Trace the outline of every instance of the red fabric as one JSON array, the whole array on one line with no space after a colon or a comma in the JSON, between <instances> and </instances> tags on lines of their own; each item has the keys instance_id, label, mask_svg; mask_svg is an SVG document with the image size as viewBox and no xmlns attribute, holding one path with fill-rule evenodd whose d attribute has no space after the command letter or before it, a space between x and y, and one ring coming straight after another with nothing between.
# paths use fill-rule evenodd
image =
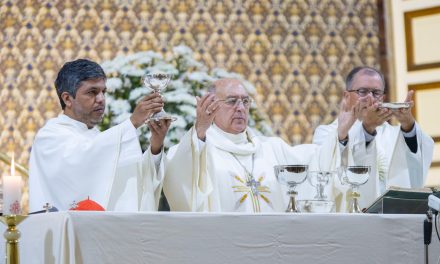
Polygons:
<instances>
[{"instance_id":1,"label":"red fabric","mask_svg":"<svg viewBox=\"0 0 440 264\"><path fill-rule=\"evenodd\" d=\"M105 209L100 205L94 201L89 199L87 199L77 203L75 207L74 207L69 210L87 211L105 211Z\"/></svg>"}]
</instances>

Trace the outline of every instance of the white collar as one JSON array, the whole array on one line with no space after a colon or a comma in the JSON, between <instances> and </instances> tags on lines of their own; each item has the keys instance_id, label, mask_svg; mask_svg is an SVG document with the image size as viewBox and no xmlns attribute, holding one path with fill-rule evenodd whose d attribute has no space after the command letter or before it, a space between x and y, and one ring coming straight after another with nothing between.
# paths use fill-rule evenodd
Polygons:
<instances>
[{"instance_id":1,"label":"white collar","mask_svg":"<svg viewBox=\"0 0 440 264\"><path fill-rule=\"evenodd\" d=\"M240 133L236 134L234 134L226 132L214 124L213 123L212 127L214 130L222 136L231 141L232 143L237 144L244 144L249 143L248 136L247 138L246 130Z\"/></svg>"},{"instance_id":2,"label":"white collar","mask_svg":"<svg viewBox=\"0 0 440 264\"><path fill-rule=\"evenodd\" d=\"M225 132L214 124L207 130L207 142L208 142L216 147L225 151L239 155L247 155L252 154L256 152L260 145L259 140L248 130L238 134L233 134Z\"/></svg>"},{"instance_id":3,"label":"white collar","mask_svg":"<svg viewBox=\"0 0 440 264\"><path fill-rule=\"evenodd\" d=\"M58 120L62 123L66 123L75 127L81 130L89 131L92 130L97 130L96 126L90 129L89 129L85 123L81 122L70 117L63 113L62 113L58 116Z\"/></svg>"}]
</instances>

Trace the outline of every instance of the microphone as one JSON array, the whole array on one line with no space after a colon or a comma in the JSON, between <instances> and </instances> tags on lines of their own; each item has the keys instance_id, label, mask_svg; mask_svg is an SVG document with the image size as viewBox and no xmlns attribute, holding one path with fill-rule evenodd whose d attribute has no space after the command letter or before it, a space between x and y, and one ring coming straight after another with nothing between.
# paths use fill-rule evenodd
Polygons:
<instances>
[{"instance_id":1,"label":"microphone","mask_svg":"<svg viewBox=\"0 0 440 264\"><path fill-rule=\"evenodd\" d=\"M432 211L429 209L426 214L427 218L424 221L423 229L424 233L424 246L425 260L425 264L428 264L429 262L429 252L428 254L429 249L428 249L431 242L432 230Z\"/></svg>"},{"instance_id":2,"label":"microphone","mask_svg":"<svg viewBox=\"0 0 440 264\"><path fill-rule=\"evenodd\" d=\"M432 215L431 211L428 211L427 213L427 217L424 221L424 229L423 227L424 233L424 243L425 245L429 245L431 243L432 231Z\"/></svg>"},{"instance_id":3,"label":"microphone","mask_svg":"<svg viewBox=\"0 0 440 264\"><path fill-rule=\"evenodd\" d=\"M432 230L432 222L433 210L436 218L438 216L437 215L440 210L440 198L438 197L439 193L438 192L428 196L428 210L426 214L426 219L424 220L423 231L424 232L425 264L429 264L429 258L428 249L430 242L431 244Z\"/></svg>"}]
</instances>

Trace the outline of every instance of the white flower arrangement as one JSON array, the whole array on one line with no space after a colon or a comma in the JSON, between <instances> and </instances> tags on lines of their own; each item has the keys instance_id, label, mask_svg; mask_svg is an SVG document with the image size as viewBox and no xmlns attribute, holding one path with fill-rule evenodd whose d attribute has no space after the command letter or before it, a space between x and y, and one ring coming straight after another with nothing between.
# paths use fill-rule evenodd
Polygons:
<instances>
[{"instance_id":1,"label":"white flower arrangement","mask_svg":"<svg viewBox=\"0 0 440 264\"><path fill-rule=\"evenodd\" d=\"M100 128L103 130L120 123L129 118L139 99L152 91L142 86L141 78L144 74L158 71L172 74L172 79L162 94L165 100L164 111L178 118L172 124L164 142L166 148L178 143L180 138L193 126L196 118L196 101L195 96L200 96L206 93L210 83L220 78L237 78L242 81L248 93L252 96L256 93L255 87L249 82L243 79L241 75L221 69L214 69L210 72L207 67L193 58L193 52L189 47L181 45L173 48L172 56L165 58L159 53L148 51L117 57L110 61L103 62L102 66L107 76L107 99L106 112ZM249 126L261 134L272 135L272 130L254 104L250 107ZM146 125L140 128L140 140L144 149L149 143L150 133Z\"/></svg>"}]
</instances>

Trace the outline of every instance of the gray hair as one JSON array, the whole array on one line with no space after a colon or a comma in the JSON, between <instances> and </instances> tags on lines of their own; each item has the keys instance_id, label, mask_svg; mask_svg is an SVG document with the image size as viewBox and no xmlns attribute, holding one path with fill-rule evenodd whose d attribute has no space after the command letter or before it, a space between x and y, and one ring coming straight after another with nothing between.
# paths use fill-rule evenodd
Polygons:
<instances>
[{"instance_id":1,"label":"gray hair","mask_svg":"<svg viewBox=\"0 0 440 264\"><path fill-rule=\"evenodd\" d=\"M63 110L67 107L61 97L62 93L66 92L70 94L74 99L77 91L81 84L81 82L92 79L106 79L106 76L101 66L95 62L85 59L80 59L65 63L58 73L57 77L55 81L55 86L60 103Z\"/></svg>"},{"instance_id":2,"label":"gray hair","mask_svg":"<svg viewBox=\"0 0 440 264\"><path fill-rule=\"evenodd\" d=\"M217 89L221 87L222 86L224 82L235 81L239 82L244 87L243 81L237 78L232 78L228 77L226 78L221 78L214 81L208 84L208 92L212 93L216 93Z\"/></svg>"},{"instance_id":3,"label":"gray hair","mask_svg":"<svg viewBox=\"0 0 440 264\"><path fill-rule=\"evenodd\" d=\"M359 66L361 67L356 67L350 71L345 80L346 90L351 90L354 78L358 73L360 74L364 74L370 76L378 75L381 79L383 86L384 90L385 88L385 80L383 74L379 71L378 70L371 67L365 66Z\"/></svg>"}]
</instances>

